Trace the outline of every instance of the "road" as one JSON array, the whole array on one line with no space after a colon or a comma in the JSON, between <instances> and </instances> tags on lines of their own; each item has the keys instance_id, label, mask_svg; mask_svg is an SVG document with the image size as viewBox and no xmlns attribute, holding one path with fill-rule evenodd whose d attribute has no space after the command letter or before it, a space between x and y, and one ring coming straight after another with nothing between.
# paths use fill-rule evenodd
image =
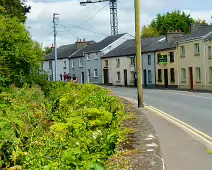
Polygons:
<instances>
[{"instance_id":1,"label":"road","mask_svg":"<svg viewBox=\"0 0 212 170\"><path fill-rule=\"evenodd\" d=\"M181 120L186 123L207 134L212 137L212 94L199 93L195 93L182 91L178 91L151 89L144 89L144 100L145 104L150 105L173 116L178 119ZM137 99L137 92L136 88L120 87L107 87L117 93L118 95L135 99Z\"/></svg>"}]
</instances>

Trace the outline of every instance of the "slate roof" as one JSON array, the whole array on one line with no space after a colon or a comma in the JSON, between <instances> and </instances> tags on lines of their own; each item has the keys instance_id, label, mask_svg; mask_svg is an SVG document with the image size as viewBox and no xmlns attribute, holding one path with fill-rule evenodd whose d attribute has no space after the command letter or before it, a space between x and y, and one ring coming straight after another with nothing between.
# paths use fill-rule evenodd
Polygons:
<instances>
[{"instance_id":1,"label":"slate roof","mask_svg":"<svg viewBox=\"0 0 212 170\"><path fill-rule=\"evenodd\" d=\"M75 53L75 54L72 55L71 58L82 57L83 55L83 53L90 52L96 52L100 51L106 47L111 44L118 39L125 35L127 33L122 33L124 34L113 35L115 36L109 36L104 39L101 41L97 43L88 45Z\"/></svg>"},{"instance_id":2,"label":"slate roof","mask_svg":"<svg viewBox=\"0 0 212 170\"><path fill-rule=\"evenodd\" d=\"M209 33L212 32L212 25L207 25L209 26L202 26L198 28L193 31L187 36L186 35L185 40L188 40L197 38L201 38L205 36Z\"/></svg>"},{"instance_id":3,"label":"slate roof","mask_svg":"<svg viewBox=\"0 0 212 170\"><path fill-rule=\"evenodd\" d=\"M61 46L58 48L57 49L57 54L58 52L57 58L59 59L68 58L68 56L72 55L76 50L76 44L68 44L70 45L65 45ZM46 56L45 55L45 60L54 60L55 56L54 53L54 49L53 51Z\"/></svg>"},{"instance_id":4,"label":"slate roof","mask_svg":"<svg viewBox=\"0 0 212 170\"><path fill-rule=\"evenodd\" d=\"M131 39L129 40L128 40L123 43L122 44L111 51L103 56L101 57L103 58L107 58L120 56L124 56L135 55L136 51L135 43L135 39ZM164 38L164 36L157 36L159 37L146 38L141 40L142 48L142 52L147 52L154 51L156 44L158 44L160 40Z\"/></svg>"}]
</instances>

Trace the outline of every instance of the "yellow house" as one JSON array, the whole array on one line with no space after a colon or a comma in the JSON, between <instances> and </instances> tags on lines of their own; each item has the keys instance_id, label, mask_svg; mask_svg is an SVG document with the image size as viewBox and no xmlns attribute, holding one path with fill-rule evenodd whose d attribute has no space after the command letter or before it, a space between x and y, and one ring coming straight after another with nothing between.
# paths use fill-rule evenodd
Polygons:
<instances>
[{"instance_id":1,"label":"yellow house","mask_svg":"<svg viewBox=\"0 0 212 170\"><path fill-rule=\"evenodd\" d=\"M212 90L212 35L212 25L207 26L203 26L199 25L194 31L183 40L178 42L177 45L178 62L179 76L179 88L186 89L208 90Z\"/></svg>"},{"instance_id":2,"label":"yellow house","mask_svg":"<svg viewBox=\"0 0 212 170\"><path fill-rule=\"evenodd\" d=\"M156 61L156 86L159 87L169 88L170 87L177 88L178 86L178 64L176 46L176 42L181 40L184 37L182 32L178 31L173 31L167 33L166 39L157 46L155 51Z\"/></svg>"}]
</instances>

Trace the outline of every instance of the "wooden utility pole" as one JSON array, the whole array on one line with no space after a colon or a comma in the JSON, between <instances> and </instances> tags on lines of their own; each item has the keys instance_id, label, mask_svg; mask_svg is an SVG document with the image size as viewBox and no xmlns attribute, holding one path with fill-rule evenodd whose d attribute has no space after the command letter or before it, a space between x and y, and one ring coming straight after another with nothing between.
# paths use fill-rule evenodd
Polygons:
<instances>
[{"instance_id":1,"label":"wooden utility pole","mask_svg":"<svg viewBox=\"0 0 212 170\"><path fill-rule=\"evenodd\" d=\"M141 48L141 44L140 21L140 0L135 0L134 3L135 1L134 7L135 5L135 26L136 42L136 60L137 76L137 85L138 101L138 105L139 109L141 106L142 108L144 107L143 96L142 78L142 63Z\"/></svg>"}]
</instances>

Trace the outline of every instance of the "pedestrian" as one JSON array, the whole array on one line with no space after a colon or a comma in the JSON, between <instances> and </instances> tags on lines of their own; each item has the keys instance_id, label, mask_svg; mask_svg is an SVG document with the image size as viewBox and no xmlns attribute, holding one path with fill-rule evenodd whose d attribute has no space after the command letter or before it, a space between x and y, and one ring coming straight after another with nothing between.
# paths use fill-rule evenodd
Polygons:
<instances>
[{"instance_id":1,"label":"pedestrian","mask_svg":"<svg viewBox=\"0 0 212 170\"><path fill-rule=\"evenodd\" d=\"M66 82L68 78L68 76L65 71L63 76L64 78L65 83Z\"/></svg>"},{"instance_id":2,"label":"pedestrian","mask_svg":"<svg viewBox=\"0 0 212 170\"><path fill-rule=\"evenodd\" d=\"M71 80L71 76L68 72L68 81L70 81Z\"/></svg>"},{"instance_id":3,"label":"pedestrian","mask_svg":"<svg viewBox=\"0 0 212 170\"><path fill-rule=\"evenodd\" d=\"M74 73L72 79L74 83L77 83L77 78Z\"/></svg>"}]
</instances>

